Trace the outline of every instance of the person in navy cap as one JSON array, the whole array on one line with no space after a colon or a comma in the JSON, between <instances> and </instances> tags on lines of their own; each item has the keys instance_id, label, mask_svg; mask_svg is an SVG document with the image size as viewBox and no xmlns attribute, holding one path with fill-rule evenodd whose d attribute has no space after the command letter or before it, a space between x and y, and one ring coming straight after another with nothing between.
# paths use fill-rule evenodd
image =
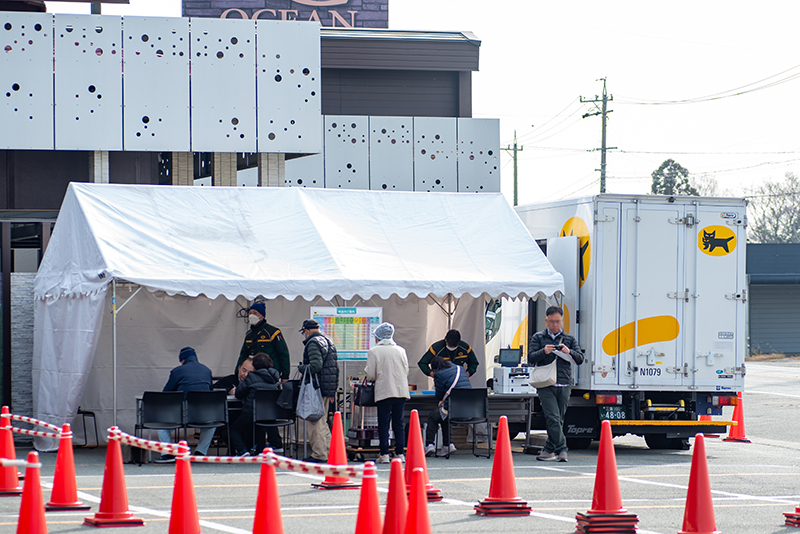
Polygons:
<instances>
[{"instance_id":1,"label":"person in navy cap","mask_svg":"<svg viewBox=\"0 0 800 534\"><path fill-rule=\"evenodd\" d=\"M290 357L287 345L280 329L266 322L266 305L262 302L255 302L249 309L249 314L248 318L250 326L241 349L234 374L238 374L239 366L247 359L259 353L267 354L271 359L283 382L288 380L291 369Z\"/></svg>"},{"instance_id":2,"label":"person in navy cap","mask_svg":"<svg viewBox=\"0 0 800 534\"><path fill-rule=\"evenodd\" d=\"M212 373L210 369L199 362L195 350L191 347L185 347L180 350L179 357L180 365L171 370L168 381L162 390L166 392L173 391L208 391L212 389ZM205 455L212 441L216 428L208 428L200 430L200 437L194 455ZM170 431L158 429L158 437L161 442L171 442ZM164 454L159 458L153 460L157 463L173 462L175 459L173 455Z\"/></svg>"}]
</instances>

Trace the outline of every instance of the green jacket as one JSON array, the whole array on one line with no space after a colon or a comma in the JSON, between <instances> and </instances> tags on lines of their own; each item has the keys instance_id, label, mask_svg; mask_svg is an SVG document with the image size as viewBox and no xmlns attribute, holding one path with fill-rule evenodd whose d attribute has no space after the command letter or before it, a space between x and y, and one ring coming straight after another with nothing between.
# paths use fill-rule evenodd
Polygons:
<instances>
[{"instance_id":1,"label":"green jacket","mask_svg":"<svg viewBox=\"0 0 800 534\"><path fill-rule=\"evenodd\" d=\"M432 359L436 356L440 356L445 359L462 366L466 363L467 367L467 373L471 376L475 373L479 364L476 356L469 345L465 341L461 341L456 351L448 351L445 340L440 340L431 345L419 361L418 365L424 374L430 376L431 370L429 364Z\"/></svg>"},{"instance_id":2,"label":"green jacket","mask_svg":"<svg viewBox=\"0 0 800 534\"><path fill-rule=\"evenodd\" d=\"M291 369L290 357L287 345L280 330L276 327L269 324L263 320L256 325L250 327L245 337L235 369L234 374L238 376L238 369L244 360L262 352L268 355L273 361L273 366L279 373L282 379L288 379Z\"/></svg>"}]
</instances>

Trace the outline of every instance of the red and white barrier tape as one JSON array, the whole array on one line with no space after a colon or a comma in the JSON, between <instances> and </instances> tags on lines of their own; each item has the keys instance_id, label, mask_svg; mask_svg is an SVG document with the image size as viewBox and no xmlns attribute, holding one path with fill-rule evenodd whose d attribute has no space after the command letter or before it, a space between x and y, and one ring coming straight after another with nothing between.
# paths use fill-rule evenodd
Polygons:
<instances>
[{"instance_id":1,"label":"red and white barrier tape","mask_svg":"<svg viewBox=\"0 0 800 534\"><path fill-rule=\"evenodd\" d=\"M365 474L365 465L333 465L305 462L281 456L271 452L267 452L256 456L237 457L227 456L199 456L189 455L189 449L186 445L153 441L135 437L123 432L117 427L108 428L108 438L137 447L168 454L197 463L212 463L223 464L268 462L276 468L299 472L324 476L355 478L362 478Z\"/></svg>"},{"instance_id":2,"label":"red and white barrier tape","mask_svg":"<svg viewBox=\"0 0 800 534\"><path fill-rule=\"evenodd\" d=\"M31 417L13 414L9 414L4 417L9 417L10 419L32 424L38 426L46 428L56 433L60 434L62 429L55 425L50 423L32 418Z\"/></svg>"},{"instance_id":3,"label":"red and white barrier tape","mask_svg":"<svg viewBox=\"0 0 800 534\"><path fill-rule=\"evenodd\" d=\"M184 445L173 443L167 443L142 439L123 432L117 427L113 427L107 430L109 439L113 439L132 446L158 452L169 454L176 456L183 456L189 454L189 448Z\"/></svg>"},{"instance_id":4,"label":"red and white barrier tape","mask_svg":"<svg viewBox=\"0 0 800 534\"><path fill-rule=\"evenodd\" d=\"M5 428L17 433L27 435L58 439L62 437L61 432L57 433L38 431L24 429L12 426L8 426L3 428Z\"/></svg>"},{"instance_id":5,"label":"red and white barrier tape","mask_svg":"<svg viewBox=\"0 0 800 534\"><path fill-rule=\"evenodd\" d=\"M6 459L2 458L0 461L0 467L8 467L12 466L29 468L34 468L41 469L42 465L41 463L29 463L25 460L21 459Z\"/></svg>"}]
</instances>

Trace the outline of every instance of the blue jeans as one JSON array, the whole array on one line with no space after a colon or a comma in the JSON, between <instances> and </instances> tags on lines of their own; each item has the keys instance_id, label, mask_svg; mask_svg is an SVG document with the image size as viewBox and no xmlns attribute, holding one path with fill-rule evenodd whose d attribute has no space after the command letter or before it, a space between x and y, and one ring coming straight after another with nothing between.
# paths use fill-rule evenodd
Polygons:
<instances>
[{"instance_id":1,"label":"blue jeans","mask_svg":"<svg viewBox=\"0 0 800 534\"><path fill-rule=\"evenodd\" d=\"M195 451L200 453L206 455L215 433L216 428L200 429L200 437L197 445ZM171 434L169 430L157 430L159 441L169 443L171 442Z\"/></svg>"},{"instance_id":2,"label":"blue jeans","mask_svg":"<svg viewBox=\"0 0 800 534\"><path fill-rule=\"evenodd\" d=\"M405 435L403 423L405 398L388 398L376 402L378 414L378 429L380 444L380 455L389 454L389 425L391 420L391 422L395 438L395 454L400 455L404 454Z\"/></svg>"},{"instance_id":3,"label":"blue jeans","mask_svg":"<svg viewBox=\"0 0 800 534\"><path fill-rule=\"evenodd\" d=\"M564 420L570 398L571 390L571 386L551 387L538 388L537 391L545 418L547 433L547 440L543 449L544 452L552 452L557 454L563 451L567 451L566 439L563 432Z\"/></svg>"}]
</instances>

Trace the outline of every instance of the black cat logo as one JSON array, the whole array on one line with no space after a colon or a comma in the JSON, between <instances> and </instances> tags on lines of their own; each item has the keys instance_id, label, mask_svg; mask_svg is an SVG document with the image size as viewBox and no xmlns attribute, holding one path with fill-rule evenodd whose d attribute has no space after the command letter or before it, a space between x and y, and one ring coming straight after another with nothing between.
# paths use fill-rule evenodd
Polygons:
<instances>
[{"instance_id":1,"label":"black cat logo","mask_svg":"<svg viewBox=\"0 0 800 534\"><path fill-rule=\"evenodd\" d=\"M703 248L709 252L713 252L715 248L720 247L726 251L724 252L730 252L728 245L731 240L735 238L733 236L726 238L715 238L716 230L708 233L704 229L702 238Z\"/></svg>"}]
</instances>

